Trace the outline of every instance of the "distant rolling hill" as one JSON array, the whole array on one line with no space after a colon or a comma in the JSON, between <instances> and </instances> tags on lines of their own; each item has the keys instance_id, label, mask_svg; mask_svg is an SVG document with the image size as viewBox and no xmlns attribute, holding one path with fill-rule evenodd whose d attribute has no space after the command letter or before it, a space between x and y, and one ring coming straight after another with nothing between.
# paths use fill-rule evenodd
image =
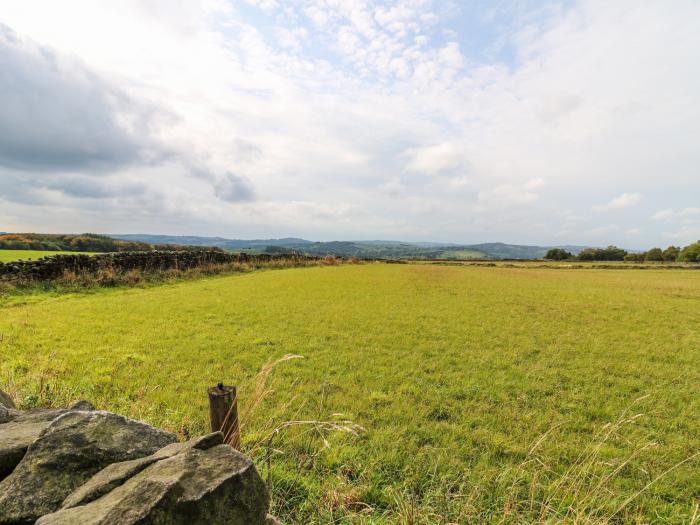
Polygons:
<instances>
[{"instance_id":1,"label":"distant rolling hill","mask_svg":"<svg viewBox=\"0 0 700 525\"><path fill-rule=\"evenodd\" d=\"M316 242L298 238L260 239L247 240L216 237L182 236L139 234L117 234L110 237L124 240L144 242L152 244L176 244L198 246L211 246L233 251L272 252L296 251L313 255L333 255L347 257L414 259L446 259L457 260L480 259L541 259L552 246L533 246L498 243L487 243L468 245L446 243L386 241L374 240ZM576 254L586 247L583 246L556 246Z\"/></svg>"},{"instance_id":2,"label":"distant rolling hill","mask_svg":"<svg viewBox=\"0 0 700 525\"><path fill-rule=\"evenodd\" d=\"M210 246L233 250L234 249L244 249L265 248L269 246L280 246L285 247L295 245L311 244L313 242L298 238L266 239L240 240L217 237L185 236L162 235L140 234L111 234L110 237L117 239L145 242L152 244L172 244L196 246Z\"/></svg>"},{"instance_id":3,"label":"distant rolling hill","mask_svg":"<svg viewBox=\"0 0 700 525\"><path fill-rule=\"evenodd\" d=\"M469 248L489 254L493 259L536 259L543 258L551 248L561 248L575 255L587 247L585 246L574 246L570 245L556 246L542 246L516 245L501 243L481 243L483 244L470 245Z\"/></svg>"}]
</instances>

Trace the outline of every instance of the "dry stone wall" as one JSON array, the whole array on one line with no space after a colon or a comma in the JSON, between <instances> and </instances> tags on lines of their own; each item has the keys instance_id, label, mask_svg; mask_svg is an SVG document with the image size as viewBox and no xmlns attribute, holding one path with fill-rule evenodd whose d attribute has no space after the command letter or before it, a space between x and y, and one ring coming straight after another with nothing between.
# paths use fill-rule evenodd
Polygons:
<instances>
[{"instance_id":1,"label":"dry stone wall","mask_svg":"<svg viewBox=\"0 0 700 525\"><path fill-rule=\"evenodd\" d=\"M174 269L185 270L215 264L245 263L264 264L279 260L287 260L298 263L303 261L316 260L316 257L282 254L278 255L264 254L229 253L217 251L144 251L142 252L120 252L91 255L54 255L37 260L0 263L0 279L12 281L43 281L61 278L66 272L83 273L95 273L101 270L110 269L117 272L136 270L146 272L161 271Z\"/></svg>"},{"instance_id":2,"label":"dry stone wall","mask_svg":"<svg viewBox=\"0 0 700 525\"><path fill-rule=\"evenodd\" d=\"M67 525L204 524L265 525L280 523L268 514L269 494L252 461L223 442L223 435L218 432L180 444L173 434L109 412L94 410L91 404L82 401L66 409L48 409L18 410L9 396L0 391L0 525Z\"/></svg>"}]
</instances>

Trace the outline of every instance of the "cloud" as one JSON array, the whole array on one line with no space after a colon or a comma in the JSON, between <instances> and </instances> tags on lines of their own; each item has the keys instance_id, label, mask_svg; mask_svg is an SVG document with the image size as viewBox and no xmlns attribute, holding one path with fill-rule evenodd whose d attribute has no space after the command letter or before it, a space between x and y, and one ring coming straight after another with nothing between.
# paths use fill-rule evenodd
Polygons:
<instances>
[{"instance_id":1,"label":"cloud","mask_svg":"<svg viewBox=\"0 0 700 525\"><path fill-rule=\"evenodd\" d=\"M400 196L406 194L408 188L401 180L399 177L393 177L385 183L380 186L380 189L390 195L395 196Z\"/></svg>"},{"instance_id":2,"label":"cloud","mask_svg":"<svg viewBox=\"0 0 700 525\"><path fill-rule=\"evenodd\" d=\"M79 62L59 56L50 49L20 38L7 26L0 24L0 153L0 166L24 170L55 171L80 169L107 170L165 155L165 151L152 149L154 145L148 135L149 115L116 89L110 86L91 72Z\"/></svg>"},{"instance_id":3,"label":"cloud","mask_svg":"<svg viewBox=\"0 0 700 525\"><path fill-rule=\"evenodd\" d=\"M432 175L437 175L458 170L464 170L468 169L468 159L466 158L464 149L457 144L450 142L444 142L419 148L412 148L405 151L404 155L408 160L405 168L410 171Z\"/></svg>"},{"instance_id":4,"label":"cloud","mask_svg":"<svg viewBox=\"0 0 700 525\"><path fill-rule=\"evenodd\" d=\"M216 196L225 201L233 203L253 200L254 195L250 183L246 178L230 173L226 173L216 182L214 187Z\"/></svg>"},{"instance_id":5,"label":"cloud","mask_svg":"<svg viewBox=\"0 0 700 525\"><path fill-rule=\"evenodd\" d=\"M253 200L254 196L251 182L244 176L234 175L224 168L213 168L199 158L193 147L175 141L167 147L156 133L162 119L173 121L168 112L149 103L138 102L94 72L80 61L20 37L7 26L0 24L0 118L0 168L4 168L5 184L0 184L0 193L12 201L44 203L54 193L77 199L130 199L143 202L143 196L150 195L154 199L144 204L158 210L162 193L156 180L137 180L127 172L138 167L165 165L188 172L189 176L209 182L217 199L231 203ZM263 156L262 150L251 141L238 137L231 141L231 152L242 164L254 162Z\"/></svg>"},{"instance_id":6,"label":"cloud","mask_svg":"<svg viewBox=\"0 0 700 525\"><path fill-rule=\"evenodd\" d=\"M652 219L657 220L691 220L696 217L700 218L700 207L687 207L676 211L671 208L660 210L652 215Z\"/></svg>"},{"instance_id":7,"label":"cloud","mask_svg":"<svg viewBox=\"0 0 700 525\"><path fill-rule=\"evenodd\" d=\"M641 199L642 195L638 193L624 193L619 196L613 199L606 204L602 206L596 206L595 209L602 210L615 210L619 209L628 208L637 204Z\"/></svg>"},{"instance_id":8,"label":"cloud","mask_svg":"<svg viewBox=\"0 0 700 525\"><path fill-rule=\"evenodd\" d=\"M468 187L474 182L468 177L464 176L456 176L448 179L448 187L453 190L456 190Z\"/></svg>"},{"instance_id":9,"label":"cloud","mask_svg":"<svg viewBox=\"0 0 700 525\"><path fill-rule=\"evenodd\" d=\"M618 230L619 230L619 226L614 224L610 225L607 225L594 228L587 230L587 234L597 237L604 237L609 235Z\"/></svg>"},{"instance_id":10,"label":"cloud","mask_svg":"<svg viewBox=\"0 0 700 525\"><path fill-rule=\"evenodd\" d=\"M678 213L677 215L681 217L694 216L699 216L700 214L700 207L686 207L688 208L681 209Z\"/></svg>"},{"instance_id":11,"label":"cloud","mask_svg":"<svg viewBox=\"0 0 700 525\"><path fill-rule=\"evenodd\" d=\"M79 198L91 198L102 199L107 198L136 196L145 194L148 190L148 186L142 182L104 177L97 178L80 175L61 175L43 178L41 185L36 185L50 190L58 191L66 195Z\"/></svg>"},{"instance_id":12,"label":"cloud","mask_svg":"<svg viewBox=\"0 0 700 525\"><path fill-rule=\"evenodd\" d=\"M489 190L485 190L478 192L477 199L478 204L477 209L482 210L487 210L498 209L521 206L531 204L539 199L540 195L533 190L544 187L544 181L539 178L528 181L521 185L505 184L497 186Z\"/></svg>"},{"instance_id":13,"label":"cloud","mask_svg":"<svg viewBox=\"0 0 700 525\"><path fill-rule=\"evenodd\" d=\"M667 238L677 240L681 240L688 243L694 242L700 240L700 226L692 226L683 226L678 230L670 232L664 232L664 236Z\"/></svg>"},{"instance_id":14,"label":"cloud","mask_svg":"<svg viewBox=\"0 0 700 525\"><path fill-rule=\"evenodd\" d=\"M393 237L470 241L482 238L546 244L564 230L571 242L625 242L627 229L641 229L644 241L658 244L668 231L679 232L698 215L681 214L696 192L700 152L694 139L700 134L698 1L680 0L670 9L660 2L582 0L543 7L539 2L505 2L485 15L464 2L339 0L290 2L268 0L187 2L116 2L23 0L3 2L3 21L17 33L3 32L0 77L2 91L0 149L0 189L3 221L34 226L38 216L55 229L152 230L241 236L289 234L360 238L370 231ZM605 239L589 231L607 227L606 216L593 210L625 210ZM649 209L672 209L671 226L650 219ZM644 193L644 201L627 198L620 189ZM13 88L13 79L19 79L28 89ZM562 210L582 220L567 222Z\"/></svg>"},{"instance_id":15,"label":"cloud","mask_svg":"<svg viewBox=\"0 0 700 525\"><path fill-rule=\"evenodd\" d=\"M577 95L563 93L559 93L547 98L542 105L539 113L544 122L555 122L578 109L583 104L583 100L581 96Z\"/></svg>"},{"instance_id":16,"label":"cloud","mask_svg":"<svg viewBox=\"0 0 700 525\"><path fill-rule=\"evenodd\" d=\"M657 220L664 220L669 219L673 217L674 213L673 209L663 209L665 210L660 210L655 213L652 215L652 219Z\"/></svg>"}]
</instances>

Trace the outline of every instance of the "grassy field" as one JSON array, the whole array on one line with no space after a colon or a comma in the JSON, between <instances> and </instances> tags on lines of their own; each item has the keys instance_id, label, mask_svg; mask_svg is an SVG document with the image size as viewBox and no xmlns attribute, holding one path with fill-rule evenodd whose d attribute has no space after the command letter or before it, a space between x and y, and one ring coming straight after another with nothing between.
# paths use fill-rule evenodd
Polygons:
<instances>
[{"instance_id":1,"label":"grassy field","mask_svg":"<svg viewBox=\"0 0 700 525\"><path fill-rule=\"evenodd\" d=\"M22 260L34 260L53 255L58 255L75 254L80 252L56 251L47 251L25 250L0 250L0 262L4 263ZM88 254L85 251L80 253Z\"/></svg>"},{"instance_id":2,"label":"grassy field","mask_svg":"<svg viewBox=\"0 0 700 525\"><path fill-rule=\"evenodd\" d=\"M449 259L464 260L485 258L489 258L485 253L474 250L447 250L442 252L439 256L439 258Z\"/></svg>"},{"instance_id":3,"label":"grassy field","mask_svg":"<svg viewBox=\"0 0 700 525\"><path fill-rule=\"evenodd\" d=\"M138 289L115 289L75 295L19 297L0 306L0 384L28 406L58 404L78 398L90 399L100 407L142 419L188 436L206 432L206 387L221 381L241 385L244 444L264 476L264 441L270 430L288 421L316 421L291 426L275 437L273 460L274 510L288 523L523 523L697 523L700 489L700 272L681 270L568 270L524 268L368 264L265 271ZM287 354L305 356L279 364L269 375L270 395L255 408L255 379L263 364ZM349 419L367 430L356 434L342 431Z\"/></svg>"}]
</instances>

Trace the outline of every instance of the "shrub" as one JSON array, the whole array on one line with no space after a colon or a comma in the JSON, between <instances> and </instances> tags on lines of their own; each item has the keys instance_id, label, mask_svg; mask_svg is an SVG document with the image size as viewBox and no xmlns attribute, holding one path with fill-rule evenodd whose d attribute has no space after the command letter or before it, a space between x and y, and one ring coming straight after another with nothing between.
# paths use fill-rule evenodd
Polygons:
<instances>
[{"instance_id":1,"label":"shrub","mask_svg":"<svg viewBox=\"0 0 700 525\"><path fill-rule=\"evenodd\" d=\"M133 269L124 273L123 279L124 283L128 286L134 286L138 284L142 281L143 277L142 272L137 270Z\"/></svg>"}]
</instances>

